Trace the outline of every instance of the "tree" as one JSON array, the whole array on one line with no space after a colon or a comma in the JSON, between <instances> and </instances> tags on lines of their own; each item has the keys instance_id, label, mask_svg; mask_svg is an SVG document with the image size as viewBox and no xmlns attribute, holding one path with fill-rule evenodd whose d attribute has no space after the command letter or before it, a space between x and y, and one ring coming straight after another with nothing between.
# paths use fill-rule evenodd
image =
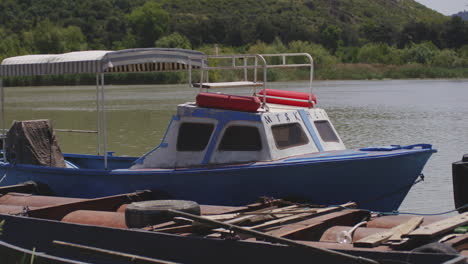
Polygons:
<instances>
[{"instance_id":1,"label":"tree","mask_svg":"<svg viewBox=\"0 0 468 264\"><path fill-rule=\"evenodd\" d=\"M450 19L450 21L444 26L446 27L443 33L443 38L445 42L447 48L459 48L463 46L464 45L468 44L468 28L466 22L464 21L459 17L455 16Z\"/></svg>"},{"instance_id":2,"label":"tree","mask_svg":"<svg viewBox=\"0 0 468 264\"><path fill-rule=\"evenodd\" d=\"M362 26L361 30L363 33L364 37L370 41L370 42L379 43L385 43L389 45L393 45L395 43L396 35L396 30L394 26L391 25L393 24L387 23L367 23Z\"/></svg>"},{"instance_id":3,"label":"tree","mask_svg":"<svg viewBox=\"0 0 468 264\"><path fill-rule=\"evenodd\" d=\"M142 6L136 8L126 17L133 31L138 43L141 47L152 47L157 39L164 35L169 29L169 13L162 9L158 3L154 1L148 1Z\"/></svg>"},{"instance_id":4,"label":"tree","mask_svg":"<svg viewBox=\"0 0 468 264\"><path fill-rule=\"evenodd\" d=\"M22 51L22 47L21 42L19 38L16 34L12 33L7 33L7 31L0 27L0 61L7 57L18 55L23 52Z\"/></svg>"},{"instance_id":5,"label":"tree","mask_svg":"<svg viewBox=\"0 0 468 264\"><path fill-rule=\"evenodd\" d=\"M407 63L415 63L428 64L432 62L434 57L439 51L439 49L431 42L427 41L419 44L412 44L408 47L403 50L402 59Z\"/></svg>"},{"instance_id":6,"label":"tree","mask_svg":"<svg viewBox=\"0 0 468 264\"><path fill-rule=\"evenodd\" d=\"M357 60L362 63L366 63L389 64L401 64L400 57L400 52L397 48L392 47L385 43L369 43L360 48L357 56Z\"/></svg>"},{"instance_id":7,"label":"tree","mask_svg":"<svg viewBox=\"0 0 468 264\"><path fill-rule=\"evenodd\" d=\"M27 32L25 37L30 41L31 49L39 53L48 54L61 53L59 29L50 22L51 21L47 19L37 24L35 28L29 33Z\"/></svg>"},{"instance_id":8,"label":"tree","mask_svg":"<svg viewBox=\"0 0 468 264\"><path fill-rule=\"evenodd\" d=\"M161 38L156 41L155 44L156 47L173 48L191 49L191 44L187 37L186 37L182 35L177 32L176 32Z\"/></svg>"},{"instance_id":9,"label":"tree","mask_svg":"<svg viewBox=\"0 0 468 264\"><path fill-rule=\"evenodd\" d=\"M79 27L75 26L68 26L67 28L59 29L59 36L61 44L60 48L62 52L66 52L83 50L87 49L87 45L86 38Z\"/></svg>"},{"instance_id":10,"label":"tree","mask_svg":"<svg viewBox=\"0 0 468 264\"><path fill-rule=\"evenodd\" d=\"M399 47L404 47L412 43L420 43L426 41L430 41L439 47L441 47L440 33L441 29L440 30L440 25L432 23L432 24L425 23L412 21L405 25L403 29L399 35L399 39L398 41Z\"/></svg>"},{"instance_id":11,"label":"tree","mask_svg":"<svg viewBox=\"0 0 468 264\"><path fill-rule=\"evenodd\" d=\"M342 43L340 36L342 31L339 27L332 25L328 25L330 26L322 26L322 29L320 34L321 42L323 45L334 53L337 49Z\"/></svg>"}]
</instances>

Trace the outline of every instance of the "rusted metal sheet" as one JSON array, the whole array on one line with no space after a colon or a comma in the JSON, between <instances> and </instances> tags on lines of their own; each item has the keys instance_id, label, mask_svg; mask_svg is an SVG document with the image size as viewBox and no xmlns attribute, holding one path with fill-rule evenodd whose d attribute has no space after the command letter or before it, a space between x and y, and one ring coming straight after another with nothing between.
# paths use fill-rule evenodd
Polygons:
<instances>
[{"instance_id":1,"label":"rusted metal sheet","mask_svg":"<svg viewBox=\"0 0 468 264\"><path fill-rule=\"evenodd\" d=\"M131 254L100 248L79 244L72 243L61 241L54 240L53 243L58 246L65 247L79 251L84 252L88 252L88 253L104 255L117 261L120 260L128 260L129 262L141 264L177 264L176 262L172 262L158 259L152 258Z\"/></svg>"},{"instance_id":2,"label":"rusted metal sheet","mask_svg":"<svg viewBox=\"0 0 468 264\"><path fill-rule=\"evenodd\" d=\"M54 206L45 207L29 211L28 215L34 217L47 219L54 220L59 220L69 213L78 210L115 211L123 204L152 199L152 195L151 191L142 191L138 192L105 197L86 200L73 203L65 204Z\"/></svg>"},{"instance_id":3,"label":"rusted metal sheet","mask_svg":"<svg viewBox=\"0 0 468 264\"><path fill-rule=\"evenodd\" d=\"M11 192L24 193L36 193L37 191L37 185L33 182L27 182L25 183L0 187L0 195L6 194Z\"/></svg>"},{"instance_id":4,"label":"rusted metal sheet","mask_svg":"<svg viewBox=\"0 0 468 264\"><path fill-rule=\"evenodd\" d=\"M20 193L9 193L0 197L0 204L5 205L15 205L20 206L37 207L52 206L62 204L79 202L86 201L86 199L68 198L63 197L45 196L36 195Z\"/></svg>"},{"instance_id":5,"label":"rusted metal sheet","mask_svg":"<svg viewBox=\"0 0 468 264\"><path fill-rule=\"evenodd\" d=\"M0 204L0 214L19 214L28 213L26 212L32 209L36 209L38 207L31 207L12 205L6 205Z\"/></svg>"},{"instance_id":6,"label":"rusted metal sheet","mask_svg":"<svg viewBox=\"0 0 468 264\"><path fill-rule=\"evenodd\" d=\"M91 225L100 226L112 227L117 228L127 228L125 221L125 214L118 212L95 211L87 210L78 210L68 214L62 218L62 222L74 223Z\"/></svg>"},{"instance_id":7,"label":"rusted metal sheet","mask_svg":"<svg viewBox=\"0 0 468 264\"><path fill-rule=\"evenodd\" d=\"M126 209L129 204L123 204L115 211L120 212L125 212Z\"/></svg>"}]
</instances>

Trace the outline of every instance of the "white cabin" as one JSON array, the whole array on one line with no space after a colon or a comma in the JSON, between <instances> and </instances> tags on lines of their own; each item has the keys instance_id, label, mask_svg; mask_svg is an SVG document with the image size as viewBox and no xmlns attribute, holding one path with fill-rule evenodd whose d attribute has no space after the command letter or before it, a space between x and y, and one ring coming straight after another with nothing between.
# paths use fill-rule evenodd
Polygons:
<instances>
[{"instance_id":1,"label":"white cabin","mask_svg":"<svg viewBox=\"0 0 468 264\"><path fill-rule=\"evenodd\" d=\"M269 112L252 113L199 107L194 103L186 103L178 106L177 115L174 116L160 145L136 161L132 169L155 168L178 168L225 164L229 164L280 160L288 157L324 151L339 150L345 149L345 146L332 125L325 111L319 108L288 107L276 105L269 105Z\"/></svg>"}]
</instances>

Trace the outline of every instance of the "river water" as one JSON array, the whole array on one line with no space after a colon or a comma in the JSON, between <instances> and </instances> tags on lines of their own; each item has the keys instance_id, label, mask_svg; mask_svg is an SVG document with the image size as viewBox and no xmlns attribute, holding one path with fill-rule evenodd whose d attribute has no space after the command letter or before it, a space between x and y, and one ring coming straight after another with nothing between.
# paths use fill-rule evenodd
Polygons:
<instances>
[{"instance_id":1,"label":"river water","mask_svg":"<svg viewBox=\"0 0 468 264\"><path fill-rule=\"evenodd\" d=\"M314 89L318 99L318 106L326 109L341 137L348 148L395 144L405 145L419 143L429 143L439 150L429 161L424 170L425 181L414 186L399 210L407 212L435 213L454 209L451 179L451 163L461 159L462 155L468 152L468 80L391 80L389 81L328 81L314 82ZM120 86L108 85L106 89L106 95L108 150L114 151L119 155L140 156L159 144L171 117L175 112L177 104L194 100L198 89L190 89L185 85L156 85ZM6 123L8 127L13 120L21 120L49 118L53 120L54 128L65 129L96 130L96 89L92 86L14 87L5 89L6 99ZM63 152L86 153L97 154L96 134L56 132ZM303 91L307 83L270 83L270 87ZM242 93L247 91L241 90L231 90L227 93Z\"/></svg>"}]
</instances>

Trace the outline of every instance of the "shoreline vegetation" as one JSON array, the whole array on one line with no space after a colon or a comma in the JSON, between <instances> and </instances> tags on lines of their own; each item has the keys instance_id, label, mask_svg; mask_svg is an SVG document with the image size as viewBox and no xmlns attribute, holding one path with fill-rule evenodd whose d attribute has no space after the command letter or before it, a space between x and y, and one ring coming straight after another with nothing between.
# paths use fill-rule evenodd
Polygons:
<instances>
[{"instance_id":1,"label":"shoreline vegetation","mask_svg":"<svg viewBox=\"0 0 468 264\"><path fill-rule=\"evenodd\" d=\"M214 54L216 49L219 54L249 54L301 52L306 52L312 55L314 59L314 80L372 80L395 79L459 79L468 78L468 44L457 50L437 48L432 42L425 42L418 44L412 44L402 49L390 46L384 43L370 43L360 47L338 47L334 55L321 45L304 41L294 41L288 44L283 44L278 38L271 44L260 42L248 47L236 47L213 45L205 45L197 49L208 54ZM166 84L187 83L187 75L184 71L168 73L152 73L106 74L106 81L111 84ZM95 75L89 74L81 75L46 76L24 77L11 77L4 80L5 86L73 85L92 85L96 83ZM309 78L307 70L294 69L282 70L269 70L269 81L282 81L305 80ZM231 73L227 75L223 72L214 72L210 76L210 81L220 81L239 80L242 75L240 71L238 75ZM306 63L303 57L290 58L295 63ZM259 81L262 77L259 72ZM195 72L194 77L198 76Z\"/></svg>"},{"instance_id":2,"label":"shoreline vegetation","mask_svg":"<svg viewBox=\"0 0 468 264\"><path fill-rule=\"evenodd\" d=\"M421 64L399 65L365 64L337 64L316 68L314 76L314 81L337 80L385 80L398 79L402 80L407 79L468 79L468 67L451 68L422 65ZM3 80L5 87L32 86L49 86L72 85L96 85L96 75L88 74L82 75L43 76L29 77L10 77ZM125 85L164 84L187 84L186 73L180 72L178 73L144 73L122 74L112 74L106 75L106 82L110 84L119 85ZM281 73L277 71L269 74L273 78L269 78L269 82L308 80L308 72L299 70L290 70L286 73ZM233 79L232 75L229 79Z\"/></svg>"},{"instance_id":3,"label":"shoreline vegetation","mask_svg":"<svg viewBox=\"0 0 468 264\"><path fill-rule=\"evenodd\" d=\"M27 54L56 54L84 50L115 50L151 47L195 49L213 55L216 46L219 54L251 54L307 52L315 59L315 80L406 79L447 78L468 78L468 35L468 23L459 17L446 17L412 0L404 1L382 1L364 0L342 1L315 0L283 1L272 0L258 1L232 0L228 1L198 0L84 0L80 1L64 0L59 6L52 0L32 1L0 1L0 59ZM187 81L184 73L162 74L108 74L105 78L115 84L152 84L183 83ZM45 76L26 78L6 78L5 85L10 86L95 84L95 75L75 76ZM303 70L269 73L269 82L308 79ZM235 75L210 74L210 81L229 80ZM306 63L299 58L294 58L294 63Z\"/></svg>"}]
</instances>

